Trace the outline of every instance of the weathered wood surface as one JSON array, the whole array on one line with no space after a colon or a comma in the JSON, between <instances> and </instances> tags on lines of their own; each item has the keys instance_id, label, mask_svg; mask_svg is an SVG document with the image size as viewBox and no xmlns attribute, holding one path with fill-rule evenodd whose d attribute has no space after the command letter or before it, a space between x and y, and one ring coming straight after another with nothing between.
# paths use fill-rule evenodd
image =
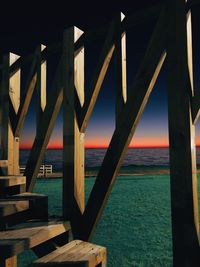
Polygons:
<instances>
[{"instance_id":1,"label":"weathered wood surface","mask_svg":"<svg viewBox=\"0 0 200 267\"><path fill-rule=\"evenodd\" d=\"M73 265L80 266L85 266L94 267L98 265L98 264L102 264L101 267L106 267L106 248L104 247L89 243L78 240L74 240L66 245L43 257L37 260L33 263L29 265L29 267L44 266L69 266Z\"/></svg>"},{"instance_id":2,"label":"weathered wood surface","mask_svg":"<svg viewBox=\"0 0 200 267\"><path fill-rule=\"evenodd\" d=\"M83 222L81 222L82 232L81 239L86 240L90 239L102 212L117 175L126 151L130 142L143 111L147 102L163 63L166 55L164 51L165 45L165 33L162 31L165 26L165 12L163 11L160 16L146 52L137 75L132 89L132 93L129 97L126 106L119 119L118 127L115 130L110 143L98 175L86 206L84 214Z\"/></svg>"},{"instance_id":3,"label":"weathered wood surface","mask_svg":"<svg viewBox=\"0 0 200 267\"><path fill-rule=\"evenodd\" d=\"M74 225L80 219L78 218L83 212L85 207L84 202L85 193L84 192L84 134L80 132L75 109L75 90L76 90L78 99L82 107L84 103L84 47L75 55L74 48L74 44L80 37L84 33L76 27L72 27L64 32L63 45L63 117L63 214L64 218L71 221L72 231L76 230Z\"/></svg>"},{"instance_id":4,"label":"weathered wood surface","mask_svg":"<svg viewBox=\"0 0 200 267\"><path fill-rule=\"evenodd\" d=\"M2 217L7 216L23 211L27 210L29 207L29 201L11 201L3 200L5 201L0 200L0 216Z\"/></svg>"},{"instance_id":5,"label":"weathered wood surface","mask_svg":"<svg viewBox=\"0 0 200 267\"><path fill-rule=\"evenodd\" d=\"M12 175L10 176L0 176L0 185L1 189L3 187L8 187L12 186L21 185L26 183L26 177L24 176L18 175L12 176Z\"/></svg>"},{"instance_id":6,"label":"weathered wood surface","mask_svg":"<svg viewBox=\"0 0 200 267\"><path fill-rule=\"evenodd\" d=\"M14 229L6 231L0 231L0 258L3 259L9 258L22 252L27 249L29 249L39 245L61 234L70 230L70 226L69 222L57 222L52 221L52 222L29 223L26 223L18 226L18 229Z\"/></svg>"},{"instance_id":7,"label":"weathered wood surface","mask_svg":"<svg viewBox=\"0 0 200 267\"><path fill-rule=\"evenodd\" d=\"M48 196L40 194L32 193L24 193L20 194L1 197L0 202L0 209L2 217L0 221L0 226L1 230L5 230L9 227L29 220L36 219L42 221L48 220Z\"/></svg>"},{"instance_id":8,"label":"weathered wood surface","mask_svg":"<svg viewBox=\"0 0 200 267\"><path fill-rule=\"evenodd\" d=\"M173 244L173 267L184 266L191 266L195 267L200 266L199 241L199 228L198 207L197 188L196 165L195 138L195 130L192 122L190 98L193 90L192 64L192 55L191 36L190 32L191 22L190 14L187 14L188 20L186 19L185 0L170 0L168 4L167 50L168 76L168 102L169 122L170 164L171 190L171 204Z\"/></svg>"}]
</instances>

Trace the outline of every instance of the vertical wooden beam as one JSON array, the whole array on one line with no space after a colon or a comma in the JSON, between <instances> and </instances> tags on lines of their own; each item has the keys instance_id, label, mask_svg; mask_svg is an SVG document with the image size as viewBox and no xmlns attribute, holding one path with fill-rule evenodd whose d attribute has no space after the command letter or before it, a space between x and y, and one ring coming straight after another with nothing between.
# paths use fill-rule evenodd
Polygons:
<instances>
[{"instance_id":1,"label":"vertical wooden beam","mask_svg":"<svg viewBox=\"0 0 200 267\"><path fill-rule=\"evenodd\" d=\"M38 48L38 52L37 71L37 82L36 86L37 94L37 105L36 110L37 114L36 121L37 119L36 126L36 131L38 131L40 130L39 126L40 124L40 120L44 111L46 104L46 70L47 64L46 60L42 62L41 58L41 54L43 50L47 47L43 45L40 45Z\"/></svg>"},{"instance_id":2,"label":"vertical wooden beam","mask_svg":"<svg viewBox=\"0 0 200 267\"><path fill-rule=\"evenodd\" d=\"M2 126L2 143L1 141L2 147L2 159L8 159L8 165L7 170L5 170L4 174L11 175L15 175L19 174L19 138L14 136L13 127L11 127L11 123L9 117L9 108L11 104L14 112L17 113L19 108L20 102L20 68L10 79L9 72L9 67L20 57L12 53L10 53L3 56L2 84L1 91L2 89L2 99L3 101L1 106L2 112L2 122L1 120ZM11 101L8 100L11 99Z\"/></svg>"},{"instance_id":3,"label":"vertical wooden beam","mask_svg":"<svg viewBox=\"0 0 200 267\"><path fill-rule=\"evenodd\" d=\"M126 34L125 32L121 33L122 29L121 28L121 24L123 20L125 17L123 13L122 12L118 20L116 32L115 54L116 68L116 124L117 126L119 116L127 100L127 89L126 70Z\"/></svg>"},{"instance_id":4,"label":"vertical wooden beam","mask_svg":"<svg viewBox=\"0 0 200 267\"><path fill-rule=\"evenodd\" d=\"M82 31L75 27L72 27L64 32L63 57L63 83L64 87L63 96L63 215L65 219L69 219L71 222L74 235L76 235L77 216L83 213L84 209L84 133L80 132L75 110L75 89L82 107L84 103L84 47L75 56L74 44L83 33Z\"/></svg>"},{"instance_id":5,"label":"vertical wooden beam","mask_svg":"<svg viewBox=\"0 0 200 267\"><path fill-rule=\"evenodd\" d=\"M190 101L191 91L193 87L192 60L191 25L191 18L188 19L188 23L186 25L186 7L185 0L169 0L167 5L168 23L167 46L168 80L168 101L169 123L170 162L171 192L172 233L173 233L173 267L184 266L191 266L195 267L200 266L199 255L199 227L196 171L194 126L192 121Z\"/></svg>"},{"instance_id":6,"label":"vertical wooden beam","mask_svg":"<svg viewBox=\"0 0 200 267\"><path fill-rule=\"evenodd\" d=\"M104 208L109 195L116 179L116 177L129 145L145 107L156 80L166 56L164 49L165 43L165 34L163 30L165 27L165 12L163 10L158 21L143 59L135 79L132 90L120 118L118 125L115 130L110 143L102 164L85 209L83 220L80 222L82 230L81 239L86 240L91 238L97 224Z\"/></svg>"}]
</instances>

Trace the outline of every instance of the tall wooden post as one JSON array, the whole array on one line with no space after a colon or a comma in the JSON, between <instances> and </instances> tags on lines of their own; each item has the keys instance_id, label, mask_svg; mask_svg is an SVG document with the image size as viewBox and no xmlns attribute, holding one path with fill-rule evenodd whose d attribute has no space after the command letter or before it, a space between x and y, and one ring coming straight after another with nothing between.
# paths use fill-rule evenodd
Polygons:
<instances>
[{"instance_id":1,"label":"tall wooden post","mask_svg":"<svg viewBox=\"0 0 200 267\"><path fill-rule=\"evenodd\" d=\"M38 52L37 69L37 82L36 86L37 94L37 117L36 130L37 132L40 131L40 127L39 126L42 115L46 106L46 72L47 62L45 61L42 62L41 59L41 52L47 47L43 45L40 45L38 48Z\"/></svg>"},{"instance_id":2,"label":"tall wooden post","mask_svg":"<svg viewBox=\"0 0 200 267\"><path fill-rule=\"evenodd\" d=\"M1 95L1 112L2 116L1 125L1 160L7 160L8 162L7 168L2 171L6 175L15 175L19 174L19 138L14 136L13 129L11 122L9 118L9 107L11 104L16 115L19 109L20 101L20 69L17 70L14 75L10 79L9 72L9 67L20 57L12 53L10 53L3 56L2 72Z\"/></svg>"},{"instance_id":3,"label":"tall wooden post","mask_svg":"<svg viewBox=\"0 0 200 267\"><path fill-rule=\"evenodd\" d=\"M63 214L64 218L71 221L73 233L76 235L76 223L78 223L78 217L84 212L84 133L80 132L75 111L75 90L77 91L78 99L82 107L84 103L84 48L81 48L74 58L74 44L78 38L82 35L82 31L75 27L72 27L64 32L63 57L63 129Z\"/></svg>"},{"instance_id":4,"label":"tall wooden post","mask_svg":"<svg viewBox=\"0 0 200 267\"><path fill-rule=\"evenodd\" d=\"M125 17L123 13L121 13L119 18L116 19L118 19L117 24L116 37L115 48L116 76L116 125L117 125L119 118L121 112L127 100L127 89L126 68L126 34L124 31L122 35L122 31L121 24L124 18Z\"/></svg>"},{"instance_id":5,"label":"tall wooden post","mask_svg":"<svg viewBox=\"0 0 200 267\"><path fill-rule=\"evenodd\" d=\"M192 59L191 24L190 16L186 25L186 9L185 0L168 0L168 23L167 46L168 80L168 95L169 117L169 132L170 154L171 197L172 226L173 240L173 267L185 266L192 267L200 266L199 255L199 225L198 210L197 187L197 181L196 172L194 126L192 123L190 98L193 86L192 67Z\"/></svg>"}]
</instances>

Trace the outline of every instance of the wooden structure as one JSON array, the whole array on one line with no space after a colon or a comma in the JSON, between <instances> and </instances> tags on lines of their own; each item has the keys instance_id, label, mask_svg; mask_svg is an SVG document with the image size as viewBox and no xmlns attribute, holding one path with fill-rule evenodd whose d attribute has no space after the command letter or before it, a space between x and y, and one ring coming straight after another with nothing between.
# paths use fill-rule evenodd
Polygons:
<instances>
[{"instance_id":1,"label":"wooden structure","mask_svg":"<svg viewBox=\"0 0 200 267\"><path fill-rule=\"evenodd\" d=\"M89 242L84 242L80 240L74 240L66 245L41 258L34 263L30 265L30 267L43 266L60 266L61 262L64 266L73 266L76 262L76 266L84 267L89 266L89 267L98 266L105 267L106 265L106 249L103 247L88 243Z\"/></svg>"},{"instance_id":2,"label":"wooden structure","mask_svg":"<svg viewBox=\"0 0 200 267\"><path fill-rule=\"evenodd\" d=\"M169 0L164 3L129 16L119 14L113 18L109 25L90 31L84 32L76 27L67 28L63 34L63 38L60 42L47 47L39 45L30 55L23 57L11 53L3 55L1 65L0 109L1 127L1 141L0 166L1 170L0 189L2 193L2 200L0 200L1 214L8 216L28 210L30 203L30 195L26 200L22 200L23 192L32 192L59 110L63 104L63 222L70 221L73 237L86 241L90 240L103 211L110 192L114 184L123 159L163 64L166 62L168 73L168 94L170 161L172 225L173 243L173 267L186 266L195 267L200 265L199 243L199 228L194 127L199 115L200 102L198 94L194 93L192 54L192 32L191 9L192 5L198 5L198 1ZM112 57L116 58L116 73L117 77L116 96L116 126L104 159L88 201L84 203L84 144L85 132ZM127 95L126 67L126 30L141 23L148 23L152 18L158 20L139 68L129 95ZM0 261L1 266L16 265L15 255L28 247L41 246L36 250L37 256L42 256L55 248L51 239L69 230L69 226L64 229L61 222L61 229L46 239L42 229L38 234L42 241L36 244L31 241L26 246L13 239L24 240L18 229L11 231L7 229L0 233L0 241L1 251L5 252ZM25 178L19 175L19 140L24 121L34 90L37 90L37 132L24 174L26 178L26 190L22 185ZM103 37L104 41L98 62L93 71L89 91L85 95L84 80L84 44L102 39ZM51 55L57 56L57 64L54 79L52 83L52 94L46 94L46 69ZM34 264L40 263L46 266L49 259L53 261L55 254L64 260L68 260L67 250L73 242ZM24 66L30 66L24 94L20 96L20 75ZM90 258L89 250L79 257L79 246L75 249L72 256L78 261ZM12 186L17 188L10 190L4 188ZM21 201L16 202L16 197L16 193ZM43 230L49 229L48 224ZM24 220L31 219L27 216ZM7 224L5 219L5 229Z\"/></svg>"}]
</instances>

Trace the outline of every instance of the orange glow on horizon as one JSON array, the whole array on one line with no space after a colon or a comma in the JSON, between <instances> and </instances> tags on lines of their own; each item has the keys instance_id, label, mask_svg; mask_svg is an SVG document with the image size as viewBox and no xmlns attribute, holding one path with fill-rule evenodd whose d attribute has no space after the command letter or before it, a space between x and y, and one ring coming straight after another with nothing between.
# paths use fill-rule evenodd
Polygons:
<instances>
[{"instance_id":1,"label":"orange glow on horizon","mask_svg":"<svg viewBox=\"0 0 200 267\"><path fill-rule=\"evenodd\" d=\"M147 139L147 138L135 136L131 142L129 146L129 148L165 148L169 147L168 138L166 137L159 137L151 136L151 137ZM108 147L110 142L109 138L102 137L99 138L94 138L86 139L85 146L85 148L106 148ZM62 140L56 139L52 139L48 145L48 149L62 149L63 147ZM20 149L31 149L32 145L32 141L27 141L27 140L23 142L20 142ZM199 137L197 138L196 139L196 146L200 148L200 137Z\"/></svg>"}]
</instances>

